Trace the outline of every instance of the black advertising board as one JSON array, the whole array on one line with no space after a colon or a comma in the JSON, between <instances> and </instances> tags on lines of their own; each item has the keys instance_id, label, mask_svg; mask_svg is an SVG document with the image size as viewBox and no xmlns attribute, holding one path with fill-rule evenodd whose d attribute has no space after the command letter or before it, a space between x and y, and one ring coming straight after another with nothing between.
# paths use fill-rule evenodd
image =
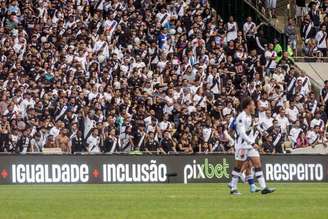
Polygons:
<instances>
[{"instance_id":1,"label":"black advertising board","mask_svg":"<svg viewBox=\"0 0 328 219\"><path fill-rule=\"evenodd\" d=\"M234 159L233 155L219 154L212 154L210 155L181 155L159 156L103 155L0 155L0 184L59 184L82 183L169 183L211 183L226 182L230 181L230 173L233 167ZM328 182L328 156L320 155L267 155L262 157L264 175L268 181L281 182Z\"/></svg>"}]
</instances>

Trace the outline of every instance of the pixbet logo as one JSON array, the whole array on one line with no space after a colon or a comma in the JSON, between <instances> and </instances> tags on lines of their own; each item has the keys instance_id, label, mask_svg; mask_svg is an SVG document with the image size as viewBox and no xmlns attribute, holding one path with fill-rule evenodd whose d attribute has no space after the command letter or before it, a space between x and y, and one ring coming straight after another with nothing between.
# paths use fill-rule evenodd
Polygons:
<instances>
[{"instance_id":1,"label":"pixbet logo","mask_svg":"<svg viewBox=\"0 0 328 219\"><path fill-rule=\"evenodd\" d=\"M222 163L213 164L209 163L208 159L206 157L203 164L198 164L196 160L193 160L193 164L189 164L185 165L184 170L184 183L187 184L189 179L194 179L192 180L199 179L211 179L215 177L219 179L223 177L228 179L229 177L228 171L229 169L229 165L225 159L222 160Z\"/></svg>"}]
</instances>

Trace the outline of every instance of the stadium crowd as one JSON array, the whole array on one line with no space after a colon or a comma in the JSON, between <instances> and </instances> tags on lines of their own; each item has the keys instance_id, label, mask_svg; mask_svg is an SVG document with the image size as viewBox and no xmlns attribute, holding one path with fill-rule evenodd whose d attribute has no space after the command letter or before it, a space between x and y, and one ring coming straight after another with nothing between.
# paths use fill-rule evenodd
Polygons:
<instances>
[{"instance_id":1,"label":"stadium crowd","mask_svg":"<svg viewBox=\"0 0 328 219\"><path fill-rule=\"evenodd\" d=\"M301 36L304 45L303 50L304 54L309 57L315 57L309 60L321 60L315 58L327 57L327 33L328 15L327 17L328 9L328 0L317 0L315 1L311 1L307 4L305 4L305 1L300 1L297 7L297 12L296 16L299 17L303 16L300 28Z\"/></svg>"},{"instance_id":2,"label":"stadium crowd","mask_svg":"<svg viewBox=\"0 0 328 219\"><path fill-rule=\"evenodd\" d=\"M299 35L302 47L302 53L307 57L305 61L315 62L313 61L327 61L322 57L327 57L327 40L328 10L328 0L295 0L295 19L290 17L284 31L288 38L290 47L295 51ZM297 33L299 28L299 34Z\"/></svg>"},{"instance_id":3,"label":"stadium crowd","mask_svg":"<svg viewBox=\"0 0 328 219\"><path fill-rule=\"evenodd\" d=\"M226 22L210 7L208 1L190 0L177 1L151 0L0 0L0 83L1 87L0 116L0 151L13 153L44 152L55 149L67 153L85 152L94 153L108 153L141 151L145 153L162 153L233 152L233 133L234 119L239 109L240 100L246 96L251 96L257 104L256 127L263 153L284 153L295 148L313 146L326 140L328 81L318 97L312 92L309 78L294 65L291 53L283 51L278 41L268 42L261 28L262 24L256 25L249 16L242 25L238 25L231 16Z\"/></svg>"},{"instance_id":4,"label":"stadium crowd","mask_svg":"<svg viewBox=\"0 0 328 219\"><path fill-rule=\"evenodd\" d=\"M327 45L328 5L328 0L296 0L288 2L296 7L291 11L295 11L295 17L289 18L287 23L284 29L284 33L287 35L289 46L295 54L297 44L302 46L302 55L306 56L305 61L314 62L328 61L322 57L327 57ZM275 13L277 4L277 0L252 0L251 2L258 7L258 8L266 17L271 18L276 18ZM291 10L289 5L286 10Z\"/></svg>"}]
</instances>

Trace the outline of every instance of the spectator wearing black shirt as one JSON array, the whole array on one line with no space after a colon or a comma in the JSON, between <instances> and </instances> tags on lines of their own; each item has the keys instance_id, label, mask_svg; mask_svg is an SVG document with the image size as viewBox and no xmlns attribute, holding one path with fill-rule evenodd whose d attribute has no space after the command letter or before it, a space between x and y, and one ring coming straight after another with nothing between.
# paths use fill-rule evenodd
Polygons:
<instances>
[{"instance_id":1,"label":"spectator wearing black shirt","mask_svg":"<svg viewBox=\"0 0 328 219\"><path fill-rule=\"evenodd\" d=\"M117 149L117 143L118 143L115 133L115 129L113 129L107 134L105 134L105 138L103 140L102 152L107 153L112 153L116 151Z\"/></svg>"},{"instance_id":2,"label":"spectator wearing black shirt","mask_svg":"<svg viewBox=\"0 0 328 219\"><path fill-rule=\"evenodd\" d=\"M82 132L81 131L77 131L77 133L71 138L72 146L72 151L73 155L74 153L85 152L86 150L82 135Z\"/></svg>"},{"instance_id":3,"label":"spectator wearing black shirt","mask_svg":"<svg viewBox=\"0 0 328 219\"><path fill-rule=\"evenodd\" d=\"M148 154L157 154L161 152L160 147L158 140L155 139L155 135L154 132L149 132L147 138L146 137L145 142L141 148L141 151L143 151Z\"/></svg>"},{"instance_id":4,"label":"spectator wearing black shirt","mask_svg":"<svg viewBox=\"0 0 328 219\"><path fill-rule=\"evenodd\" d=\"M320 13L319 9L316 4L317 3L310 3L309 6L310 9L309 14L310 18L313 23L314 27L316 31L319 31L320 27Z\"/></svg>"},{"instance_id":5,"label":"spectator wearing black shirt","mask_svg":"<svg viewBox=\"0 0 328 219\"><path fill-rule=\"evenodd\" d=\"M171 134L167 131L165 131L163 135L163 139L160 142L160 147L163 153L164 152L166 154L174 152L176 152L176 144L174 140L172 139Z\"/></svg>"},{"instance_id":6,"label":"spectator wearing black shirt","mask_svg":"<svg viewBox=\"0 0 328 219\"><path fill-rule=\"evenodd\" d=\"M262 145L262 149L264 153L273 154L275 153L275 146L274 146L272 141L272 137L273 136L269 135L267 136L266 137L264 143Z\"/></svg>"}]
</instances>

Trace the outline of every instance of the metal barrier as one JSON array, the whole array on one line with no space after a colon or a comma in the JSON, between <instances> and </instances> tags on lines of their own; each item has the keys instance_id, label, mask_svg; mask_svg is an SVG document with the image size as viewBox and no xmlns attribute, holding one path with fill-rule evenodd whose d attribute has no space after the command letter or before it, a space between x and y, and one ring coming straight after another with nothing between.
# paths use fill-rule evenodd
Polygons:
<instances>
[{"instance_id":1,"label":"metal barrier","mask_svg":"<svg viewBox=\"0 0 328 219\"><path fill-rule=\"evenodd\" d=\"M297 62L319 62L328 63L328 57L311 57L307 56L303 55L305 56L297 56L293 57L294 61Z\"/></svg>"}]
</instances>

